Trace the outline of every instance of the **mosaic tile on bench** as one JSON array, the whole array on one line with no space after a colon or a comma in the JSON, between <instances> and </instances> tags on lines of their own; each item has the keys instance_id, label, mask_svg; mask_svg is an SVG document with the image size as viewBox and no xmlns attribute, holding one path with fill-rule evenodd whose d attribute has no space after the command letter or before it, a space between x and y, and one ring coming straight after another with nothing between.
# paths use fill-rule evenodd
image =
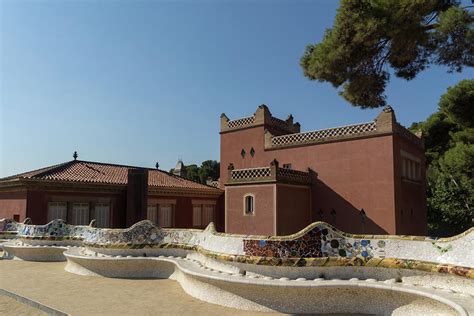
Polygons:
<instances>
[{"instance_id":1,"label":"mosaic tile on bench","mask_svg":"<svg viewBox=\"0 0 474 316\"><path fill-rule=\"evenodd\" d=\"M60 219L56 219L44 225L32 225L20 224L19 226L18 237L23 239L46 240L59 240L72 239L81 240L91 233L93 231L97 229L90 226L82 226L68 225L64 220Z\"/></svg>"},{"instance_id":2,"label":"mosaic tile on bench","mask_svg":"<svg viewBox=\"0 0 474 316\"><path fill-rule=\"evenodd\" d=\"M258 240L246 239L243 240L245 254L252 256L285 258L309 258L332 257L360 257L364 259L374 257L374 251L385 246L385 241L379 241L374 245L374 240L364 239L355 239L344 236L327 225L320 223L305 233L301 236L294 239L256 239Z\"/></svg>"},{"instance_id":3,"label":"mosaic tile on bench","mask_svg":"<svg viewBox=\"0 0 474 316\"><path fill-rule=\"evenodd\" d=\"M163 241L164 235L163 230L155 225L150 220L143 220L126 229L97 229L93 232L86 234L83 241L85 245L100 247L109 246L113 247L118 245L122 246L137 247L144 247L147 245L158 245Z\"/></svg>"}]
</instances>

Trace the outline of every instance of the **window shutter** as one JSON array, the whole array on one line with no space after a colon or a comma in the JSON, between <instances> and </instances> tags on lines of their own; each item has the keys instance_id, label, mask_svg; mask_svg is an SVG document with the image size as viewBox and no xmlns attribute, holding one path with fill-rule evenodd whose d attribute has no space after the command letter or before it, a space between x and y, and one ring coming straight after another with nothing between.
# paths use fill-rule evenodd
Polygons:
<instances>
[{"instance_id":1,"label":"window shutter","mask_svg":"<svg viewBox=\"0 0 474 316\"><path fill-rule=\"evenodd\" d=\"M200 205L193 205L193 225L194 227L198 227L202 226L202 206Z\"/></svg>"},{"instance_id":2,"label":"window shutter","mask_svg":"<svg viewBox=\"0 0 474 316\"><path fill-rule=\"evenodd\" d=\"M172 225L172 205L159 205L159 225L162 227L171 227Z\"/></svg>"},{"instance_id":3,"label":"window shutter","mask_svg":"<svg viewBox=\"0 0 474 316\"><path fill-rule=\"evenodd\" d=\"M65 202L52 202L48 204L48 222L53 220L56 219L62 219L66 221L67 221L67 203Z\"/></svg>"},{"instance_id":4,"label":"window shutter","mask_svg":"<svg viewBox=\"0 0 474 316\"><path fill-rule=\"evenodd\" d=\"M87 203L74 203L73 206L72 215L72 219L71 224L76 225L87 225L89 221L89 204Z\"/></svg>"},{"instance_id":5,"label":"window shutter","mask_svg":"<svg viewBox=\"0 0 474 316\"><path fill-rule=\"evenodd\" d=\"M96 226L100 228L106 228L110 226L109 222L110 214L110 208L109 204L106 204L100 203L95 205L95 212Z\"/></svg>"},{"instance_id":6,"label":"window shutter","mask_svg":"<svg viewBox=\"0 0 474 316\"><path fill-rule=\"evenodd\" d=\"M158 225L157 207L156 205L151 205L147 207L147 219L151 221L156 225Z\"/></svg>"},{"instance_id":7,"label":"window shutter","mask_svg":"<svg viewBox=\"0 0 474 316\"><path fill-rule=\"evenodd\" d=\"M202 215L203 221L202 226L207 226L209 223L214 221L214 206L212 205L204 205L203 210L203 217Z\"/></svg>"}]
</instances>

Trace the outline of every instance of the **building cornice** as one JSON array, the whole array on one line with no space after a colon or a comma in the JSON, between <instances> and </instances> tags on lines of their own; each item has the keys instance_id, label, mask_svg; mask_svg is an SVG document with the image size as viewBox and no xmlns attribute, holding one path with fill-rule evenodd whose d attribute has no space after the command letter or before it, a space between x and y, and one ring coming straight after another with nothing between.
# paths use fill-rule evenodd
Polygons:
<instances>
[{"instance_id":1,"label":"building cornice","mask_svg":"<svg viewBox=\"0 0 474 316\"><path fill-rule=\"evenodd\" d=\"M86 182L64 181L53 180L27 179L19 179L24 184L28 190L39 190L53 192L81 192L108 193L121 193L125 192L127 187L126 185L118 184L90 183Z\"/></svg>"},{"instance_id":2,"label":"building cornice","mask_svg":"<svg viewBox=\"0 0 474 316\"><path fill-rule=\"evenodd\" d=\"M72 192L105 193L125 193L128 185L120 184L89 183L81 182L34 179L15 179L4 182L0 182L0 191L12 191L12 189L16 191L33 190L39 190L53 192ZM204 189L185 188L175 187L164 187L148 186L148 193L151 194L175 196L217 197L221 196L224 191L216 188Z\"/></svg>"},{"instance_id":3,"label":"building cornice","mask_svg":"<svg viewBox=\"0 0 474 316\"><path fill-rule=\"evenodd\" d=\"M264 127L264 124L253 124L253 125L238 127L230 129L222 130L218 133L222 135L223 134L231 133L236 131L240 131L244 130L251 129L259 127Z\"/></svg>"},{"instance_id":4,"label":"building cornice","mask_svg":"<svg viewBox=\"0 0 474 316\"><path fill-rule=\"evenodd\" d=\"M217 189L205 190L201 189L185 188L161 187L154 187L148 186L148 195L167 196L174 196L197 197L214 197L216 198L222 195L225 191L215 188Z\"/></svg>"}]
</instances>

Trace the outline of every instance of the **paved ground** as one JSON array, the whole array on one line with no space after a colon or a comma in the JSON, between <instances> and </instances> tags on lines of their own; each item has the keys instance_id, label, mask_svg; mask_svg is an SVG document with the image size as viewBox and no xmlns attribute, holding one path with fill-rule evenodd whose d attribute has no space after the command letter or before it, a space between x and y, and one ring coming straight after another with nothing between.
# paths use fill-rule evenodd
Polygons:
<instances>
[{"instance_id":1,"label":"paved ground","mask_svg":"<svg viewBox=\"0 0 474 316\"><path fill-rule=\"evenodd\" d=\"M64 263L52 263L30 262L11 260L0 260L0 273L1 287L8 291L18 294L64 312L76 315L89 315L93 314L110 315L145 315L149 314L184 315L252 315L256 314L211 304L195 299L184 292L177 281L169 280L134 280L79 276L64 271ZM10 303L2 303L2 308L8 312L11 306L19 308L16 301L10 299ZM13 312L6 315L19 314ZM33 310L31 315L35 315ZM272 315L267 313L263 315Z\"/></svg>"},{"instance_id":2,"label":"paved ground","mask_svg":"<svg viewBox=\"0 0 474 316\"><path fill-rule=\"evenodd\" d=\"M47 314L28 305L19 302L9 297L4 296L0 295L0 315L18 315L41 316L46 316Z\"/></svg>"},{"instance_id":3,"label":"paved ground","mask_svg":"<svg viewBox=\"0 0 474 316\"><path fill-rule=\"evenodd\" d=\"M215 315L276 315L276 313L264 313L248 312L207 303L196 299L186 294L177 281L152 279L140 280L118 279L77 275L64 271L65 262L31 262L0 259L0 287L6 290L72 315ZM0 296L0 315L44 315L44 313L7 297Z\"/></svg>"}]
</instances>

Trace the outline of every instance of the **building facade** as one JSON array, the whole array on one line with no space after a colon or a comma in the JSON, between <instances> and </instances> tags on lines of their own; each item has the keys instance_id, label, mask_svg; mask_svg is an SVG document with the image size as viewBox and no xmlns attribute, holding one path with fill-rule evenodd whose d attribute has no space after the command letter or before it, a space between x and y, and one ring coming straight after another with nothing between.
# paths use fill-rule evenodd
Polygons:
<instances>
[{"instance_id":1,"label":"building facade","mask_svg":"<svg viewBox=\"0 0 474 316\"><path fill-rule=\"evenodd\" d=\"M160 170L84 161L74 160L65 163L1 179L0 184L0 218L12 218L19 222L28 217L36 224L44 224L55 218L61 218L72 224L79 225L87 225L94 218L98 227L127 227L143 219L149 219L163 227L194 228L203 228L213 221L222 231L223 219L222 190L185 179Z\"/></svg>"},{"instance_id":2,"label":"building facade","mask_svg":"<svg viewBox=\"0 0 474 316\"><path fill-rule=\"evenodd\" d=\"M410 132L397 122L393 109L387 107L371 122L302 133L299 124L294 122L291 114L285 121L272 116L267 106L261 105L252 116L234 120L221 115L220 145L221 149L219 183L210 182L206 185L187 180L183 162L179 160L173 175L160 170L77 160L5 178L0 179L0 216L21 221L30 216L34 224L43 224L55 218L62 218L73 224L84 225L94 218L98 227L127 227L140 220L149 219L163 227L202 228L214 221L218 230L233 233L268 235L282 235L293 234L314 221L325 221L344 231L351 233L396 234L425 235L427 231L427 216L424 149L421 137Z\"/></svg>"},{"instance_id":3,"label":"building facade","mask_svg":"<svg viewBox=\"0 0 474 316\"><path fill-rule=\"evenodd\" d=\"M425 172L425 159L422 139L406 129L397 122L392 108L387 107L371 122L316 131L300 133L300 124L294 123L291 115L285 120L273 117L266 106L262 104L252 116L230 121L225 114L221 114L221 172L220 185L225 191L225 231L231 233L281 235L293 233L314 221L323 220L349 233L404 234L424 235L427 231L427 218Z\"/></svg>"}]
</instances>

